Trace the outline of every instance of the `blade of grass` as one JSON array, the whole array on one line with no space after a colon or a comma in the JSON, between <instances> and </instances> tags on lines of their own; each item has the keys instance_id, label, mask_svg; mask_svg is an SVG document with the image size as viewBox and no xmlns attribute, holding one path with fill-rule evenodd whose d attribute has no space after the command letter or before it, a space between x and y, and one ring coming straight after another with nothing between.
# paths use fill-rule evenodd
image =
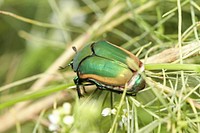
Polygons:
<instances>
[{"instance_id":1,"label":"blade of grass","mask_svg":"<svg viewBox=\"0 0 200 133\"><path fill-rule=\"evenodd\" d=\"M35 99L46 96L51 94L65 89L71 87L69 86L73 86L73 84L66 84L68 85L64 85L56 86L44 89L28 94L22 95L22 96L10 99L6 99L8 100L5 102L0 103L0 109L3 109L9 106L16 104L16 103L28 100Z\"/></svg>"},{"instance_id":2,"label":"blade of grass","mask_svg":"<svg viewBox=\"0 0 200 133\"><path fill-rule=\"evenodd\" d=\"M5 85L1 87L0 88L0 92L4 91L10 88L23 84L37 79L42 77L43 76L45 75L43 74L37 74L39 75L35 75L21 80L13 82L9 84Z\"/></svg>"},{"instance_id":3,"label":"blade of grass","mask_svg":"<svg viewBox=\"0 0 200 133\"><path fill-rule=\"evenodd\" d=\"M67 27L67 28L57 26L57 25L46 23L38 21L23 17L13 13L5 11L0 10L0 14L1 14L13 17L14 18L27 23L35 25L42 27L50 28L59 29L66 30L68 31L81 33L84 31L80 31L80 28L73 28L69 27L71 28Z\"/></svg>"},{"instance_id":4,"label":"blade of grass","mask_svg":"<svg viewBox=\"0 0 200 133\"><path fill-rule=\"evenodd\" d=\"M180 71L182 70L187 71L191 71L200 72L200 65L194 64L174 64L164 63L162 64L145 64L145 69L148 70L163 70L161 69L172 70Z\"/></svg>"},{"instance_id":5,"label":"blade of grass","mask_svg":"<svg viewBox=\"0 0 200 133\"><path fill-rule=\"evenodd\" d=\"M127 84L126 86L121 97L121 99L119 105L117 109L117 112L114 119L111 127L108 133L113 133L116 126L117 120L122 107L126 94L127 88Z\"/></svg>"}]
</instances>

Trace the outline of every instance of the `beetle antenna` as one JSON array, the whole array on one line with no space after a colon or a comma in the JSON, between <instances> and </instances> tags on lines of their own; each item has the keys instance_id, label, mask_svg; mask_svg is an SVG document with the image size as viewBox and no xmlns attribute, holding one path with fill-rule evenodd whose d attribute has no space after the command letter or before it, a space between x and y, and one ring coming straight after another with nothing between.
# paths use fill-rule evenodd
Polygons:
<instances>
[{"instance_id":1,"label":"beetle antenna","mask_svg":"<svg viewBox=\"0 0 200 133\"><path fill-rule=\"evenodd\" d=\"M70 62L69 64L63 67L64 66L59 66L59 69L57 70L63 70L70 66L72 66L73 62Z\"/></svg>"},{"instance_id":2,"label":"beetle antenna","mask_svg":"<svg viewBox=\"0 0 200 133\"><path fill-rule=\"evenodd\" d=\"M77 52L77 48L74 46L72 46L72 50L73 49L76 54Z\"/></svg>"},{"instance_id":3,"label":"beetle antenna","mask_svg":"<svg viewBox=\"0 0 200 133\"><path fill-rule=\"evenodd\" d=\"M69 65L66 66L62 67L64 66L59 66L59 69L57 70L63 70L67 68L68 66Z\"/></svg>"}]
</instances>

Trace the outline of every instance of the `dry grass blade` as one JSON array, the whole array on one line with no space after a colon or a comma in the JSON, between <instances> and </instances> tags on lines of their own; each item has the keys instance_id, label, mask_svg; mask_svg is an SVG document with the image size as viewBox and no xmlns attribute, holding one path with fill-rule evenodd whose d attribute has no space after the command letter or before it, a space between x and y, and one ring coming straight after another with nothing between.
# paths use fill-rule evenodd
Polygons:
<instances>
[{"instance_id":1,"label":"dry grass blade","mask_svg":"<svg viewBox=\"0 0 200 133\"><path fill-rule=\"evenodd\" d=\"M166 63L177 62L175 61L179 60L179 48L171 48L166 50L165 50L160 53L147 58L147 59L144 60L145 64L156 63ZM194 41L189 44L182 47L183 59L187 58L189 56L187 55L193 56L197 55L198 53L199 55L200 47L200 42L198 41ZM196 51L195 53L193 52ZM191 54L192 52L192 55Z\"/></svg>"}]
</instances>

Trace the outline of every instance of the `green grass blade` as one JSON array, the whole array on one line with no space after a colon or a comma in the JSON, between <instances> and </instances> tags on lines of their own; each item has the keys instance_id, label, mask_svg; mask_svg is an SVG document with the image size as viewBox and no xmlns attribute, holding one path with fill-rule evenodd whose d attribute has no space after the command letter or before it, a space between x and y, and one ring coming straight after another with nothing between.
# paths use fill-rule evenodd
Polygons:
<instances>
[{"instance_id":1,"label":"green grass blade","mask_svg":"<svg viewBox=\"0 0 200 133\"><path fill-rule=\"evenodd\" d=\"M39 91L28 94L23 95L19 97L13 98L9 100L5 101L7 102L2 102L0 105L0 109L3 109L12 105L16 104L16 103L28 100L36 99L42 97L46 96L51 94L65 89L70 87L71 85L72 87L72 84L68 84L66 85L61 85L48 88L40 90Z\"/></svg>"}]
</instances>

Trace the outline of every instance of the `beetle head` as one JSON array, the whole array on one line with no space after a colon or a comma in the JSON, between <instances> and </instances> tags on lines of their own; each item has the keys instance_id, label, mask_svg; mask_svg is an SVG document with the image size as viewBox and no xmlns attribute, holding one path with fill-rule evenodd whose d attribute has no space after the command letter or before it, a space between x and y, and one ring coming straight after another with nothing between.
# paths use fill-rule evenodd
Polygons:
<instances>
[{"instance_id":1,"label":"beetle head","mask_svg":"<svg viewBox=\"0 0 200 133\"><path fill-rule=\"evenodd\" d=\"M146 83L144 79L141 75L140 73L144 71L144 66L142 65L139 70L140 72L139 74L138 70L134 75L129 81L127 85L127 93L130 93L135 94L139 91L145 88Z\"/></svg>"},{"instance_id":2,"label":"beetle head","mask_svg":"<svg viewBox=\"0 0 200 133\"><path fill-rule=\"evenodd\" d=\"M146 81L145 83L145 81L139 73L138 75L136 75L134 84L131 86L131 90L129 90L133 92L136 93L141 90L145 88Z\"/></svg>"}]
</instances>

